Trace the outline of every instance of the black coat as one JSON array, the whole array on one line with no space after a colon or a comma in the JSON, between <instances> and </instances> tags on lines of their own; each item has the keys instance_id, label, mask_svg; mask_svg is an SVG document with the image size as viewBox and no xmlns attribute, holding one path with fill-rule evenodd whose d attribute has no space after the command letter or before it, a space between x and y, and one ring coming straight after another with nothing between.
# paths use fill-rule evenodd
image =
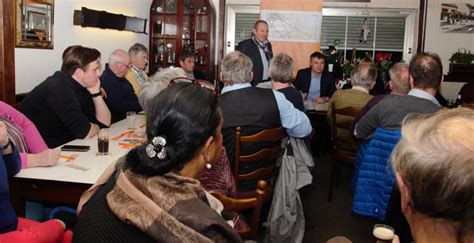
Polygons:
<instances>
[{"instance_id":1,"label":"black coat","mask_svg":"<svg viewBox=\"0 0 474 243\"><path fill-rule=\"evenodd\" d=\"M254 86L255 86L262 81L263 75L263 65L262 58L260 52L258 48L259 48L252 39L245 39L247 40L242 41L237 45L236 50L241 52L248 56L252 60L253 64L253 78L251 83L253 87ZM269 47L271 59L273 57L273 53L271 44L269 41L268 49Z\"/></svg>"},{"instance_id":2,"label":"black coat","mask_svg":"<svg viewBox=\"0 0 474 243\"><path fill-rule=\"evenodd\" d=\"M294 82L294 85L296 88L304 93L308 93L310 87L311 79L311 68L307 68L303 69L300 69L297 74L296 78ZM334 92L336 91L335 80L333 74L325 71L322 74L321 79L320 96L322 97L326 96L331 97Z\"/></svg>"}]
</instances>

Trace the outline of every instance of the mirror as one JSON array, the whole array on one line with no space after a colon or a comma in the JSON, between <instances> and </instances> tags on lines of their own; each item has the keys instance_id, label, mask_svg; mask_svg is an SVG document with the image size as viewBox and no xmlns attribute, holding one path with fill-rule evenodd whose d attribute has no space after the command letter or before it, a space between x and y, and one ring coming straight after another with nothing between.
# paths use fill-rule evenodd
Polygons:
<instances>
[{"instance_id":1,"label":"mirror","mask_svg":"<svg viewBox=\"0 0 474 243\"><path fill-rule=\"evenodd\" d=\"M15 7L16 30L15 39L16 47L31 48L38 48L53 49L53 28L54 6L54 0L16 0Z\"/></svg>"}]
</instances>

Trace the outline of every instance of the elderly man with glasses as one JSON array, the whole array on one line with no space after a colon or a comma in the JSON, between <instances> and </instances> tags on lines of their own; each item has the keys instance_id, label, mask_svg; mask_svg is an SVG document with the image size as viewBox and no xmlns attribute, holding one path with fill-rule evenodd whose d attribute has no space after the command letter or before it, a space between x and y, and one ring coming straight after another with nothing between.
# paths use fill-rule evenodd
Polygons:
<instances>
[{"instance_id":1,"label":"elderly man with glasses","mask_svg":"<svg viewBox=\"0 0 474 243\"><path fill-rule=\"evenodd\" d=\"M137 96L134 91L132 86L125 77L127 72L131 66L131 62L129 53L121 49L117 49L110 54L109 61L106 65L104 70L100 78L102 85L106 92L106 102L112 114L112 122L116 122L125 118L126 112L131 111L137 112L143 110L139 103Z\"/></svg>"}]
</instances>

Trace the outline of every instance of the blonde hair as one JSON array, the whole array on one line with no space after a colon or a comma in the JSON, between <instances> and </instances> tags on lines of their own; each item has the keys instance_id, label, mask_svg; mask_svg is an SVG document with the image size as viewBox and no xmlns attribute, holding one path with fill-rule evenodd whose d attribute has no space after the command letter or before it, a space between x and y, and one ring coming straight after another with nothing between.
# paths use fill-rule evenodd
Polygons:
<instances>
[{"instance_id":1,"label":"blonde hair","mask_svg":"<svg viewBox=\"0 0 474 243\"><path fill-rule=\"evenodd\" d=\"M391 155L394 170L400 174L408 188L411 204L414 210L432 218L440 219L453 225L457 230L458 241L462 241L474 228L474 111L469 109L461 109L442 110L434 114L420 115L414 118L409 116L404 120L401 132L403 136Z\"/></svg>"}]
</instances>

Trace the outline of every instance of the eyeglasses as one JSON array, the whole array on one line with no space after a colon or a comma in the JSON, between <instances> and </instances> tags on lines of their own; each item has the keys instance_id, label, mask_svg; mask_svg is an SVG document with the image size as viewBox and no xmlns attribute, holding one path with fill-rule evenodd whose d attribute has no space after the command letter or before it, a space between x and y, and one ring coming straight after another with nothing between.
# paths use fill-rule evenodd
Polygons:
<instances>
[{"instance_id":1,"label":"eyeglasses","mask_svg":"<svg viewBox=\"0 0 474 243\"><path fill-rule=\"evenodd\" d=\"M182 82L192 83L197 85L203 88L205 88L211 91L216 96L218 95L216 87L211 83L205 80L196 79L192 79L185 77L179 77L172 79L169 83L169 85L172 85L177 83Z\"/></svg>"},{"instance_id":2,"label":"eyeglasses","mask_svg":"<svg viewBox=\"0 0 474 243\"><path fill-rule=\"evenodd\" d=\"M132 67L132 64L125 65L125 64L121 62L117 62L120 64L126 69L128 70L129 69Z\"/></svg>"}]
</instances>

